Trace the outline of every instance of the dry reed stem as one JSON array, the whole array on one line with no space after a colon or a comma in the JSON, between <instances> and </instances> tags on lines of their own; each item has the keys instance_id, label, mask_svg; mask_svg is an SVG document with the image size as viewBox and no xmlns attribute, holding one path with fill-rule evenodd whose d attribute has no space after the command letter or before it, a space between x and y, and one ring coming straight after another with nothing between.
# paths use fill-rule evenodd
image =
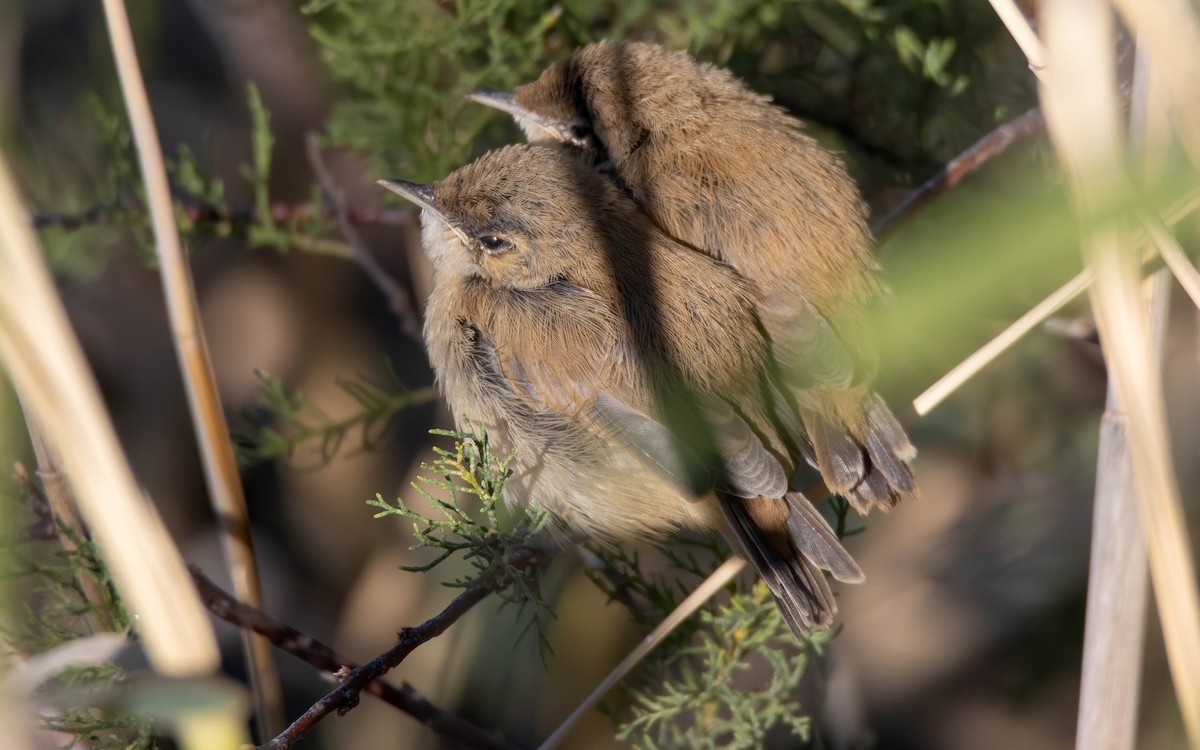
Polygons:
<instances>
[{"instance_id":1,"label":"dry reed stem","mask_svg":"<svg viewBox=\"0 0 1200 750\"><path fill-rule=\"evenodd\" d=\"M29 718L31 711L20 698L12 696L4 687L0 686L0 745L11 750L36 750L29 724Z\"/></svg>"},{"instance_id":2,"label":"dry reed stem","mask_svg":"<svg viewBox=\"0 0 1200 750\"><path fill-rule=\"evenodd\" d=\"M1079 750L1131 750L1135 747L1148 584L1146 543L1137 509L1131 454L1126 428L1126 416L1120 409L1114 381L1109 384L1099 441L1078 718L1075 748ZM1170 285L1169 272L1163 269L1146 282L1152 311L1156 349L1161 353Z\"/></svg>"},{"instance_id":3,"label":"dry reed stem","mask_svg":"<svg viewBox=\"0 0 1200 750\"><path fill-rule=\"evenodd\" d=\"M243 490L197 310L193 285L175 222L164 162L138 61L123 0L104 0L103 6L120 81L127 107L145 187L170 323L204 466L207 485L229 564L236 596L254 606L261 607L262 599ZM271 737L284 720L282 693L267 640L243 630L242 637L253 690L256 716L261 737Z\"/></svg>"},{"instance_id":4,"label":"dry reed stem","mask_svg":"<svg viewBox=\"0 0 1200 750\"><path fill-rule=\"evenodd\" d=\"M914 410L918 416L926 415L989 364L1049 317L1088 289L1094 279L1090 269L1085 269L1021 316L1003 331L966 358L912 401Z\"/></svg>"},{"instance_id":5,"label":"dry reed stem","mask_svg":"<svg viewBox=\"0 0 1200 750\"><path fill-rule=\"evenodd\" d=\"M1099 440L1080 693L1076 739L1076 750L1133 750L1136 735L1147 602L1148 566L1145 538L1137 512L1131 454L1124 415L1119 406L1115 382L1109 381ZM1168 135L1163 127L1162 108L1151 104L1149 60L1144 42L1137 47L1129 131L1131 144L1142 153L1143 175L1151 181L1160 176ZM1153 343L1161 367L1170 291L1170 271L1164 268L1143 284L1149 306Z\"/></svg>"},{"instance_id":6,"label":"dry reed stem","mask_svg":"<svg viewBox=\"0 0 1200 750\"><path fill-rule=\"evenodd\" d=\"M1162 91L1168 98L1171 117L1175 120L1176 131L1180 141L1195 165L1200 166L1200 53L1200 19L1193 4L1187 0L1155 0L1151 2L1134 2L1130 0L1112 0L1112 4L1139 39L1145 41L1158 59L1156 75L1162 82Z\"/></svg>"},{"instance_id":7,"label":"dry reed stem","mask_svg":"<svg viewBox=\"0 0 1200 750\"><path fill-rule=\"evenodd\" d=\"M647 655L680 624L693 614L736 576L746 566L746 561L739 557L731 557L714 571L633 649L538 748L538 750L551 750L559 746L582 717L594 706Z\"/></svg>"},{"instance_id":8,"label":"dry reed stem","mask_svg":"<svg viewBox=\"0 0 1200 750\"><path fill-rule=\"evenodd\" d=\"M1090 288L1094 277L1089 266L1030 309L996 336L962 361L913 400L914 412L919 416L926 415L994 360L1061 308L1075 299ZM1173 225L1200 209L1200 192L1194 192L1166 211L1166 223ZM1182 284L1188 276L1200 279L1193 267L1189 266L1176 276ZM1135 242L1141 241L1143 235L1135 234ZM1172 237L1170 243L1178 248ZM1159 221L1154 218L1147 223Z\"/></svg>"},{"instance_id":9,"label":"dry reed stem","mask_svg":"<svg viewBox=\"0 0 1200 750\"><path fill-rule=\"evenodd\" d=\"M1040 40L1022 11L1013 0L989 0L994 10L1026 57L1032 72L1039 77L1045 65L1045 51Z\"/></svg>"},{"instance_id":10,"label":"dry reed stem","mask_svg":"<svg viewBox=\"0 0 1200 750\"><path fill-rule=\"evenodd\" d=\"M1057 311L1089 289L1093 280L1093 272L1089 266L1030 309L1015 321L948 372L914 399L912 405L917 416L925 416L993 361ZM1200 192L1193 191L1167 210L1163 224L1173 225L1200 209ZM1200 283L1200 276L1191 265L1177 272L1177 277L1186 289L1188 276ZM1143 235L1135 233L1134 242L1140 242ZM1158 219L1148 219L1147 224L1153 224ZM1178 248L1172 237L1170 244ZM1172 265L1171 270L1176 274L1176 266Z\"/></svg>"},{"instance_id":11,"label":"dry reed stem","mask_svg":"<svg viewBox=\"0 0 1200 750\"><path fill-rule=\"evenodd\" d=\"M1094 221L1125 195L1115 72L1114 38L1110 8L1099 0L1056 0L1041 5L1049 66L1043 73L1042 99L1049 132L1069 178L1076 207L1085 226L1084 252L1097 276L1091 297L1110 375L1126 419L1139 512L1148 547L1151 575L1175 688L1191 745L1200 747L1200 601L1197 596L1194 568L1168 443L1159 369L1150 341L1149 322L1138 288L1139 266L1119 225ZM1156 65L1171 65L1170 58L1156 59Z\"/></svg>"},{"instance_id":12,"label":"dry reed stem","mask_svg":"<svg viewBox=\"0 0 1200 750\"><path fill-rule=\"evenodd\" d=\"M1157 217L1148 217L1145 221L1145 227L1156 249L1169 269L1193 303L1200 309L1200 274L1171 234Z\"/></svg>"},{"instance_id":13,"label":"dry reed stem","mask_svg":"<svg viewBox=\"0 0 1200 750\"><path fill-rule=\"evenodd\" d=\"M124 599L138 617L139 631L153 666L165 675L184 676L211 674L220 664L214 635L178 552L153 509L140 492L119 445L95 383L54 288L4 160L0 156L0 355L18 393L37 419L73 481L74 495Z\"/></svg>"}]
</instances>

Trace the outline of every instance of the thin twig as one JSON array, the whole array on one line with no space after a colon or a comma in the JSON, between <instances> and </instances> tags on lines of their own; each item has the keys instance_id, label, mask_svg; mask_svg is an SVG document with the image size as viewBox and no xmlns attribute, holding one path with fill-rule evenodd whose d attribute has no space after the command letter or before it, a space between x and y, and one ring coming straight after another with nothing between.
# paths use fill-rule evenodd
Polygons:
<instances>
[{"instance_id":1,"label":"thin twig","mask_svg":"<svg viewBox=\"0 0 1200 750\"><path fill-rule=\"evenodd\" d=\"M1144 223L1145 227L1159 254L1194 305L1200 308L1200 274L1169 231L1157 217L1147 217Z\"/></svg>"},{"instance_id":2,"label":"thin twig","mask_svg":"<svg viewBox=\"0 0 1200 750\"><path fill-rule=\"evenodd\" d=\"M730 557L712 573L661 622L605 678L543 743L539 746L538 750L551 750L558 747L586 712L599 702L604 696L677 627L710 599L736 576L746 566L746 561L739 557Z\"/></svg>"},{"instance_id":3,"label":"thin twig","mask_svg":"<svg viewBox=\"0 0 1200 750\"><path fill-rule=\"evenodd\" d=\"M1083 293L1092 283L1093 275L1090 269L1085 269L1057 290L1026 312L1016 321L965 359L913 400L913 408L918 416L924 416L962 386L987 365L1008 349L1048 317Z\"/></svg>"},{"instance_id":4,"label":"thin twig","mask_svg":"<svg viewBox=\"0 0 1200 750\"><path fill-rule=\"evenodd\" d=\"M97 207L76 213L43 212L33 214L30 219L34 228L74 231L94 226L125 224L143 220L145 216L142 211L123 208ZM262 221L255 207L247 206L225 211L209 205L177 201L176 212L193 225L228 225L232 227L247 227ZM346 207L346 217L351 224L365 226L409 227L414 225L415 217L413 211L406 209L385 209L369 207ZM276 223L287 223L308 220L318 216L327 219L337 219L331 206L324 206L320 212L310 203L275 203L270 205L269 218Z\"/></svg>"},{"instance_id":5,"label":"thin twig","mask_svg":"<svg viewBox=\"0 0 1200 750\"><path fill-rule=\"evenodd\" d=\"M1002 154L1015 143L1043 132L1045 124L1040 108L1035 107L1021 115L998 126L950 161L935 175L911 193L876 224L874 230L878 241L881 245L934 197L956 186L966 177L994 158Z\"/></svg>"},{"instance_id":6,"label":"thin twig","mask_svg":"<svg viewBox=\"0 0 1200 750\"><path fill-rule=\"evenodd\" d=\"M324 163L316 133L309 133L306 139L306 150L309 163L334 211L338 223L351 249L354 260L386 297L390 308L400 321L401 330L416 341L422 342L422 327L419 314L408 291L381 267L351 222L343 194Z\"/></svg>"},{"instance_id":7,"label":"thin twig","mask_svg":"<svg viewBox=\"0 0 1200 750\"><path fill-rule=\"evenodd\" d=\"M990 340L914 399L913 410L919 417L927 414L985 367L1056 311L1078 297L1092 285L1093 275L1091 268L1086 268L1029 310L999 334ZM1194 191L1179 201L1165 212L1165 224L1172 225L1200 209L1200 192ZM1134 234L1134 241L1140 241L1141 234ZM1148 252L1147 263L1154 258Z\"/></svg>"},{"instance_id":8,"label":"thin twig","mask_svg":"<svg viewBox=\"0 0 1200 750\"><path fill-rule=\"evenodd\" d=\"M197 310L193 284L177 230L164 161L139 64L123 0L104 0L103 5L121 87L126 103L145 188L170 322L205 470L205 476L237 594L241 599L256 605L261 605L260 583L250 535L250 526L238 469ZM270 736L283 720L282 691L267 642L256 636L242 633L255 701L256 718L261 736Z\"/></svg>"},{"instance_id":9,"label":"thin twig","mask_svg":"<svg viewBox=\"0 0 1200 750\"><path fill-rule=\"evenodd\" d=\"M1041 42L1027 18L1013 0L989 0L994 10L1003 23L1026 57L1031 70L1036 76L1040 77L1045 65L1045 51Z\"/></svg>"},{"instance_id":10,"label":"thin twig","mask_svg":"<svg viewBox=\"0 0 1200 750\"><path fill-rule=\"evenodd\" d=\"M517 550L509 558L506 565L499 568L491 579L478 582L457 596L437 615L418 626L404 629L395 644L371 662L353 670L339 686L314 704L279 735L270 741L260 746L260 750L284 750L292 747L328 715L334 712L343 715L357 705L360 694L368 685L399 665L416 648L441 634L474 606L504 585L507 572L512 570L523 571L532 568L541 561L543 553L537 549L526 547Z\"/></svg>"},{"instance_id":11,"label":"thin twig","mask_svg":"<svg viewBox=\"0 0 1200 750\"><path fill-rule=\"evenodd\" d=\"M345 669L355 670L359 666L322 642L272 617L261 610L239 601L219 587L193 565L189 569L204 606L216 617L264 636L277 647L319 669L332 674ZM499 739L466 720L431 703L407 683L395 687L381 680L374 680L366 685L364 691L412 716L436 733L459 742L467 747L485 750L516 750L516 746Z\"/></svg>"}]
</instances>

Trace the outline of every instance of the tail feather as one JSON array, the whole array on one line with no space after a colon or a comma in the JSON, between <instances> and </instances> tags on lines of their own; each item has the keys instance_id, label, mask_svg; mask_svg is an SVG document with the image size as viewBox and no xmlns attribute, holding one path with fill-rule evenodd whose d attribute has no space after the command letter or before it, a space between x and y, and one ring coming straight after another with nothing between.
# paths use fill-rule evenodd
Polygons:
<instances>
[{"instance_id":1,"label":"tail feather","mask_svg":"<svg viewBox=\"0 0 1200 750\"><path fill-rule=\"evenodd\" d=\"M871 401L867 414L867 432L866 447L872 463L881 471L893 488L904 494L912 494L916 489L909 463L916 456L916 449L909 440L904 430L878 394L872 394Z\"/></svg>"},{"instance_id":2,"label":"tail feather","mask_svg":"<svg viewBox=\"0 0 1200 750\"><path fill-rule=\"evenodd\" d=\"M865 576L857 564L841 544L833 529L807 498L796 492L790 492L785 497L789 511L787 525L792 544L799 553L810 560L821 569L829 571L835 579L847 583L859 583L865 580Z\"/></svg>"},{"instance_id":3,"label":"tail feather","mask_svg":"<svg viewBox=\"0 0 1200 750\"><path fill-rule=\"evenodd\" d=\"M825 398L810 397L811 406L803 410L803 419L816 459L816 465L831 490L846 497L860 514L865 514L875 507L887 510L903 499L917 494L910 463L917 452L903 429L879 395L855 389L831 394L822 394Z\"/></svg>"},{"instance_id":4,"label":"tail feather","mask_svg":"<svg viewBox=\"0 0 1200 750\"><path fill-rule=\"evenodd\" d=\"M800 520L793 526L792 518L797 515L795 507L809 504L800 495L793 499L791 492L785 509L787 521L782 534L761 528L748 508L748 503L781 503L768 498L742 499L722 494L718 496L720 506L731 535L731 543L753 566L767 584L775 598L783 616L797 637L802 637L813 629L831 627L837 610L836 601L821 566L829 565L851 579L861 580L863 575L818 514L819 524L810 519Z\"/></svg>"},{"instance_id":5,"label":"tail feather","mask_svg":"<svg viewBox=\"0 0 1200 750\"><path fill-rule=\"evenodd\" d=\"M899 500L899 496L894 493L890 484L882 472L873 467L866 474L858 485L843 495L860 515L866 515L874 508L879 508L885 512L891 509Z\"/></svg>"},{"instance_id":6,"label":"tail feather","mask_svg":"<svg viewBox=\"0 0 1200 750\"><path fill-rule=\"evenodd\" d=\"M804 422L813 445L817 461L817 466L832 491L843 494L853 489L863 478L865 467L863 451L853 437L816 409L807 411L804 415Z\"/></svg>"}]
</instances>

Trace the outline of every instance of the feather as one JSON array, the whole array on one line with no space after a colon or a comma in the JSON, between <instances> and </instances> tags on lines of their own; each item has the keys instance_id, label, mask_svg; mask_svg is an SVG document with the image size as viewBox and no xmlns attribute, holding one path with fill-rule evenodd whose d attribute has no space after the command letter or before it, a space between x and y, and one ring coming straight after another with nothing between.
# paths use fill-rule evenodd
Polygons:
<instances>
[{"instance_id":1,"label":"feather","mask_svg":"<svg viewBox=\"0 0 1200 750\"><path fill-rule=\"evenodd\" d=\"M804 496L796 492L790 492L785 496L789 511L787 523L792 543L800 553L822 569L830 571L834 578L845 583L861 583L866 576L842 545L836 534L825 519Z\"/></svg>"},{"instance_id":2,"label":"feather","mask_svg":"<svg viewBox=\"0 0 1200 750\"><path fill-rule=\"evenodd\" d=\"M723 515L732 534L732 541L737 549L751 564L767 584L776 600L782 615L796 635L801 638L814 628L830 627L836 612L836 602L824 574L801 554L781 555L764 537L746 511L744 500L721 495L719 501Z\"/></svg>"}]
</instances>

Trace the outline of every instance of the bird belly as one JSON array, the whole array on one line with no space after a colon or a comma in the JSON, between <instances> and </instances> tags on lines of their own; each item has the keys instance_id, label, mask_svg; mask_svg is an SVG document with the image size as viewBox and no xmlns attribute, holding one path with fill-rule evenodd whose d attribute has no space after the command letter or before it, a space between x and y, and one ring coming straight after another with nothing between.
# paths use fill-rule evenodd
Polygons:
<instances>
[{"instance_id":1,"label":"bird belly","mask_svg":"<svg viewBox=\"0 0 1200 750\"><path fill-rule=\"evenodd\" d=\"M523 424L527 419L505 420L486 425L495 448L502 456L515 449L512 475L505 487L505 501L512 507L532 506L549 514L558 533L579 534L606 541L660 536L682 527L706 529L720 527L720 511L712 497L696 498L686 496L628 451L591 431L542 415L528 415L538 425Z\"/></svg>"}]
</instances>

